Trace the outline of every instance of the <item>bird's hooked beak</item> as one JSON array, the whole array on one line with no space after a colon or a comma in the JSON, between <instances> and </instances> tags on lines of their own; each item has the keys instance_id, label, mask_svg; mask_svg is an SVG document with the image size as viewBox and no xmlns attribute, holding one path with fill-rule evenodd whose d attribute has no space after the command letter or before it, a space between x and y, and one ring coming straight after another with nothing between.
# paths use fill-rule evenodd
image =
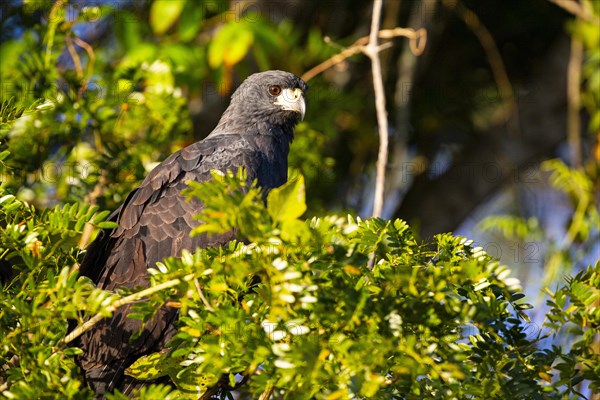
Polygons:
<instances>
[{"instance_id":1,"label":"bird's hooked beak","mask_svg":"<svg viewBox=\"0 0 600 400\"><path fill-rule=\"evenodd\" d=\"M300 114L302 121L304 119L306 107L303 93L301 89L297 88L293 89L286 88L282 90L280 95L276 97L275 105L280 105L282 110L288 110L296 112Z\"/></svg>"}]
</instances>

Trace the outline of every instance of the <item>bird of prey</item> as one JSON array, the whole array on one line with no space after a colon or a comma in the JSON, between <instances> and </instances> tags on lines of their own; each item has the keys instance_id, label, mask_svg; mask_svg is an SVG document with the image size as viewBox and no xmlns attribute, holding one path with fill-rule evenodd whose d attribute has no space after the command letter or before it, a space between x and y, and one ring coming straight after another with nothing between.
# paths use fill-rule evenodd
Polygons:
<instances>
[{"instance_id":1,"label":"bird of prey","mask_svg":"<svg viewBox=\"0 0 600 400\"><path fill-rule=\"evenodd\" d=\"M190 236L190 231L201 223L193 217L204 208L200 201L187 201L181 193L188 181L204 182L212 177L210 170L237 171L240 166L246 169L249 182L256 180L265 193L287 181L287 159L295 125L304 117L307 84L295 75L281 71L267 71L249 76L232 95L230 104L214 129L204 140L195 143L173 154L156 167L109 218L119 225L114 229L101 231L88 248L80 268L80 274L88 277L101 289L114 290L120 287L130 288L149 285L148 268L167 257L180 255L182 250L223 244L232 239L233 233L216 237ZM81 336L79 344L83 351L78 360L90 388L100 397L116 388L127 393L141 382L124 375L125 369L141 356L162 350L175 332L174 324L177 314L173 308L163 307L157 313L154 319L147 323L140 337L130 341L133 334L140 330L142 322L127 318L130 308L125 306Z\"/></svg>"}]
</instances>

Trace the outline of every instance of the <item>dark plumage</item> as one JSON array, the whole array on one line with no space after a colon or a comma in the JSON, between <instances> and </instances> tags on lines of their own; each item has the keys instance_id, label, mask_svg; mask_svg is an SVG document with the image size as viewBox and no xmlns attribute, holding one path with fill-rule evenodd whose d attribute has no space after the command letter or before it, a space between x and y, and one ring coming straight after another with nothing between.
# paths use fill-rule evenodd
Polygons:
<instances>
[{"instance_id":1,"label":"dark plumage","mask_svg":"<svg viewBox=\"0 0 600 400\"><path fill-rule=\"evenodd\" d=\"M188 180L202 182L211 178L210 170L236 170L242 165L247 171L249 181L256 179L265 192L281 185L287 180L287 158L293 135L293 128L304 115L304 94L308 88L302 80L290 73L279 71L269 71L249 76L233 94L230 105L222 116L216 128L203 140L174 153L152 171L138 188L131 192L123 204L109 218L119 224L113 231L102 231L88 249L80 269L81 275L90 277L100 288L111 290L123 287L149 286L147 269L168 256L179 256L182 250L223 244L231 239L233 234L208 238L204 236L190 237L190 231L200 223L193 218L203 207L199 201L187 202L181 194ZM174 333L173 323L177 315L175 309L163 307L145 327L142 336L130 342L131 336L140 329L140 322L126 318L130 308L122 307L112 318L104 320L80 337L80 345L84 352L79 358L79 363L84 371L87 383L99 396L116 388L129 393L135 382L124 375L124 370L139 357L162 349Z\"/></svg>"}]
</instances>

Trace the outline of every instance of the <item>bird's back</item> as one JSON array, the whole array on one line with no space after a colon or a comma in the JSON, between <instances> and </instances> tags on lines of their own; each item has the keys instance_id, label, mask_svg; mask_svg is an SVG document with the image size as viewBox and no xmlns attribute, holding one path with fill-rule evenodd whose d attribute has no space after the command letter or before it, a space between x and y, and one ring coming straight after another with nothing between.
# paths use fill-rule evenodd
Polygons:
<instances>
[{"instance_id":1,"label":"bird's back","mask_svg":"<svg viewBox=\"0 0 600 400\"><path fill-rule=\"evenodd\" d=\"M234 134L227 134L208 138L173 154L151 172L139 187L130 194L124 203L110 218L120 225L112 231L102 231L97 239L90 245L80 268L80 274L89 277L102 289L114 290L120 287L147 287L149 283L148 268L167 257L180 255L183 249L192 249L224 244L233 238L234 232L215 236L190 236L190 231L201 223L193 217L202 211L202 204L196 199L186 200L181 191L187 187L186 181L203 182L211 178L210 170L235 171L240 167L247 169L249 182L257 178L260 186L267 191L284 183L287 175L287 154L289 143L273 143L273 138L265 137L257 138ZM140 337L130 342L132 335L141 329L141 321L125 318L131 309L128 305L115 312L112 318L101 321L93 331L86 332L79 341L86 353L80 357L80 364L86 374L86 380L96 393L104 393L116 387L128 392L128 382L123 372L135 359L163 347L174 332L173 322L177 314L175 309L163 307L147 325Z\"/></svg>"},{"instance_id":2,"label":"bird's back","mask_svg":"<svg viewBox=\"0 0 600 400\"><path fill-rule=\"evenodd\" d=\"M137 189L131 192L124 203L109 218L119 225L114 229L101 231L95 241L89 246L80 268L80 274L89 277L101 289L114 290L120 287L134 288L149 286L148 268L167 257L180 255L182 250L224 244L234 237L234 231L215 237L200 236L190 237L190 231L201 223L194 218L204 207L198 199L187 201L181 193L189 181L204 182L211 178L211 170L237 171L240 166L246 169L249 183L255 179L265 194L271 189L282 185L287 179L287 158L293 135L293 128L305 114L304 94L308 87L302 80L292 74L281 71L267 71L249 76L232 96L231 103L222 116L218 125L208 137L173 154L153 170ZM112 318L104 319L80 337L79 345L84 352L78 359L89 385L99 398L116 387L126 393L140 383L124 376L124 370L140 356L164 349L175 330L176 309L165 307L159 309L152 320L142 326L140 321L127 318L131 306L126 305L115 312ZM141 335L131 340L141 330Z\"/></svg>"}]
</instances>

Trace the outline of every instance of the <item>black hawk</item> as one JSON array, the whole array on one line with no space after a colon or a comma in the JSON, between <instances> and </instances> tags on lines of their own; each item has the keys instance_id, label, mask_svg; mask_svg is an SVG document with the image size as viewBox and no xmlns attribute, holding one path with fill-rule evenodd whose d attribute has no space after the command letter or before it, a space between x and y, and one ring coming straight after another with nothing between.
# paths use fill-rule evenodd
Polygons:
<instances>
[{"instance_id":1,"label":"black hawk","mask_svg":"<svg viewBox=\"0 0 600 400\"><path fill-rule=\"evenodd\" d=\"M200 212L203 206L200 201L187 201L181 193L188 181L202 182L211 178L210 170L237 171L240 166L246 169L249 181L256 180L265 193L287 181L287 159L294 127L304 116L307 84L291 73L280 71L267 71L249 76L232 95L231 101L216 127L206 138L171 155L151 172L139 187L132 191L122 205L109 218L119 224L115 229L101 231L96 239L88 248L80 268L80 274L88 277L102 289L113 290L122 287L149 286L149 278L147 269L167 257L180 255L183 249L221 245L232 239L233 233L218 237L190 236L190 231L201 223L193 217ZM100 397L105 393L117 388L127 393L140 383L125 375L124 370L141 356L162 350L175 332L174 323L178 313L172 308L164 307L160 309L154 319L145 325L141 336L131 341L132 335L140 330L141 322L127 318L129 307L125 306L81 336L79 344L84 352L78 359L88 385Z\"/></svg>"}]
</instances>

